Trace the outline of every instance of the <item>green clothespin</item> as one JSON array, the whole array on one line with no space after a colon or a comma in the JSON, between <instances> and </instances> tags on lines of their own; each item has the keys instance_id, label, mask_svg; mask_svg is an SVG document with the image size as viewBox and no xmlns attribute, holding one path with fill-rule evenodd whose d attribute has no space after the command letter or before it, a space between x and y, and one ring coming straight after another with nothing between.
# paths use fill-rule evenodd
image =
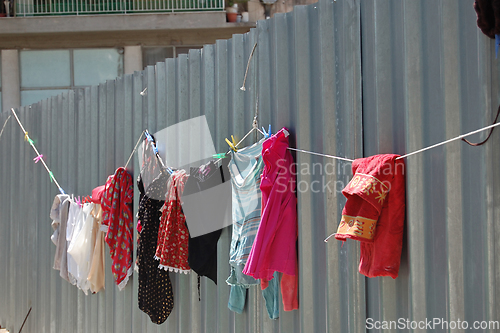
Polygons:
<instances>
[{"instance_id":1,"label":"green clothespin","mask_svg":"<svg viewBox=\"0 0 500 333\"><path fill-rule=\"evenodd\" d=\"M219 153L211 156L215 159L221 159L226 158L226 153Z\"/></svg>"},{"instance_id":2,"label":"green clothespin","mask_svg":"<svg viewBox=\"0 0 500 333\"><path fill-rule=\"evenodd\" d=\"M30 145L34 145L34 141L30 138L27 131L25 133L24 140L28 142Z\"/></svg>"}]
</instances>

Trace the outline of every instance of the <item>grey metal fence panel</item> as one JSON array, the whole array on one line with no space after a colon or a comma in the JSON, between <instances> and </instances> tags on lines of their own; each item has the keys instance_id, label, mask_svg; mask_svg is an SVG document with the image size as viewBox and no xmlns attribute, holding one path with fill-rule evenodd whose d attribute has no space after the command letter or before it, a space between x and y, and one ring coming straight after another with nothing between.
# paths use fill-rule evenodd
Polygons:
<instances>
[{"instance_id":1,"label":"grey metal fence panel","mask_svg":"<svg viewBox=\"0 0 500 333\"><path fill-rule=\"evenodd\" d=\"M493 44L477 29L475 13L469 1L383 1L361 2L363 73L363 133L365 156L391 152L403 154L487 125L493 120L499 101L497 64L493 55ZM407 159L407 233L400 276L397 280L383 279L370 279L367 284L367 316L379 320L442 318L448 321L466 320L470 326L476 321L499 319L496 296L492 296L497 281L495 258L494 223L498 209L492 200L497 194L498 181L494 167L499 162L495 146L499 141L498 133L494 133L489 142L484 147L472 147L457 141ZM482 140L487 134L483 133L472 137L472 141Z\"/></svg>"},{"instance_id":2,"label":"grey metal fence panel","mask_svg":"<svg viewBox=\"0 0 500 333\"><path fill-rule=\"evenodd\" d=\"M228 150L224 139L234 133L239 139L251 128L257 105L260 126L272 125L275 132L284 125L290 130L292 147L353 158L376 154L409 152L490 123L500 97L500 82L491 42L477 30L470 0L415 1L381 0L360 2L355 0L323 1L313 5L296 7L294 11L259 23L248 33L203 48L100 85L64 94L18 110L21 119L65 191L86 196L126 161L143 129L153 132L195 116L205 115L218 153ZM407 159L407 228L400 275L395 281L389 278L366 279L358 273L359 243L322 242L325 237L336 230L345 200L340 191L351 177L350 164L317 156L293 153L298 168L299 264L300 310L280 313L280 320L269 320L259 287L249 290L245 312L240 316L226 309L230 290L225 281L229 273L228 257L232 230L225 228L218 245L218 286L202 277L200 302L195 276L171 274L176 307L164 325L155 325L137 308L137 278L135 273L124 291L118 291L110 273L110 258L106 257L106 291L86 296L62 280L52 266L54 250L48 213L57 190L41 166L32 162L34 155L12 118L0 139L0 253L0 324L17 332L30 306L34 307L24 330L31 332L363 332L367 317L379 320L442 318L449 320L498 320L499 302L494 295L500 270L495 253L500 250L495 223L500 216L498 182L500 154L495 147L500 135L497 130L486 147L476 148L457 142ZM248 73L244 91L240 90L251 49L258 44ZM136 157L129 166L136 178L140 170ZM258 137L250 135L245 144L253 143ZM0 114L0 125L9 115ZM136 190L134 208L139 204Z\"/></svg>"}]
</instances>

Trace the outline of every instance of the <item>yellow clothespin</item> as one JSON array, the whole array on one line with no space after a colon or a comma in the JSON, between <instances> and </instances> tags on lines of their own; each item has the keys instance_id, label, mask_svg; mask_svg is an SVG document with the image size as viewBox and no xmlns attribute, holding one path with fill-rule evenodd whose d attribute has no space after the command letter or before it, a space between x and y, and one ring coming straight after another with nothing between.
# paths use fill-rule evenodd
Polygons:
<instances>
[{"instance_id":1,"label":"yellow clothespin","mask_svg":"<svg viewBox=\"0 0 500 333\"><path fill-rule=\"evenodd\" d=\"M31 146L32 144L33 146L34 142L28 135L28 132L26 131L25 133L24 140L28 142Z\"/></svg>"},{"instance_id":2,"label":"yellow clothespin","mask_svg":"<svg viewBox=\"0 0 500 333\"><path fill-rule=\"evenodd\" d=\"M233 151L237 152L237 149L236 144L237 146L236 140L235 140L233 135L231 135L232 140L232 144L226 137L225 140Z\"/></svg>"}]
</instances>

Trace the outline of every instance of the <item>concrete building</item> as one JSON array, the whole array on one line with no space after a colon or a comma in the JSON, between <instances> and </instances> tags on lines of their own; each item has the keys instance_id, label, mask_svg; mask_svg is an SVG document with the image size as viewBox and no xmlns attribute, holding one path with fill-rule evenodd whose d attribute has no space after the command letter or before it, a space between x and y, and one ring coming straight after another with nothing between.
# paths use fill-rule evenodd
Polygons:
<instances>
[{"instance_id":1,"label":"concrete building","mask_svg":"<svg viewBox=\"0 0 500 333\"><path fill-rule=\"evenodd\" d=\"M2 2L0 6L0 104L3 111L23 105L28 105L63 91L97 84L124 74L132 73L157 62L186 52L190 49L213 43L218 39L229 39L233 34L244 33L254 27L257 20L264 19L266 14L271 16L278 12L291 11L293 5L316 1L312 0L283 0L274 4L265 4L255 0L239 3L239 12L248 11L248 22L227 23L225 7L233 0L188 1L184 0L141 0L116 2L112 0L87 1L83 0L14 0Z\"/></svg>"}]
</instances>

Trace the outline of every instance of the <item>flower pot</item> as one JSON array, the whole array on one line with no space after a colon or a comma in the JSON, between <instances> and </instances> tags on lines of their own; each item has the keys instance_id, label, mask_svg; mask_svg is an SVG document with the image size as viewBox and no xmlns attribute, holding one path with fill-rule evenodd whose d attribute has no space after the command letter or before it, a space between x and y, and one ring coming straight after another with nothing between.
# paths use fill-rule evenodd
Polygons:
<instances>
[{"instance_id":1,"label":"flower pot","mask_svg":"<svg viewBox=\"0 0 500 333\"><path fill-rule=\"evenodd\" d=\"M249 12L242 12L241 14L242 18L242 22L249 22Z\"/></svg>"},{"instance_id":2,"label":"flower pot","mask_svg":"<svg viewBox=\"0 0 500 333\"><path fill-rule=\"evenodd\" d=\"M228 13L230 12L226 13L227 17L227 21L230 22L236 22L237 20L238 13Z\"/></svg>"}]
</instances>

